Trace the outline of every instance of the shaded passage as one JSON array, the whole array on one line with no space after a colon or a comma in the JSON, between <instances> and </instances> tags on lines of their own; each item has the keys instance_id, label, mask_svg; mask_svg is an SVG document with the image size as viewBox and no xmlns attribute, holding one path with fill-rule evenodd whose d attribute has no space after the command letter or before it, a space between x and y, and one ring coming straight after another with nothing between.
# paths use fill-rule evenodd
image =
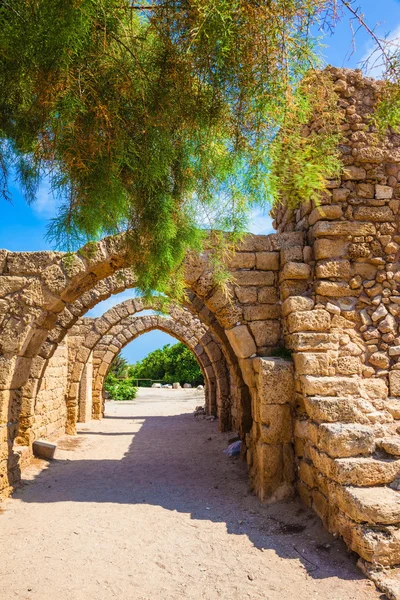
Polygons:
<instances>
[{"instance_id":1,"label":"shaded passage","mask_svg":"<svg viewBox=\"0 0 400 600\"><path fill-rule=\"evenodd\" d=\"M45 471L40 460L25 471L25 485L6 503L0 521L4 544L0 551L0 597L42 600L106 600L111 599L162 600L243 600L271 600L295 597L300 600L316 597L338 600L372 600L380 597L372 584L363 578L343 545L324 531L316 516L296 502L264 506L248 490L246 465L238 459L229 459L222 452L230 435L218 433L217 423L192 417L193 408L204 401L201 394L190 390L141 390L137 400L130 403L108 403L106 419L83 426L77 437L65 437L60 442L56 460Z\"/></svg>"}]
</instances>

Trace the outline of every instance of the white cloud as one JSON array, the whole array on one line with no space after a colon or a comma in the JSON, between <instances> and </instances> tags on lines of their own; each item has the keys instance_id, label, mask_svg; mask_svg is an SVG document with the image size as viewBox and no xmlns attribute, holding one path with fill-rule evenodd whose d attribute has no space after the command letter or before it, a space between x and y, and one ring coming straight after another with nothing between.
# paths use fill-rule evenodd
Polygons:
<instances>
[{"instance_id":1,"label":"white cloud","mask_svg":"<svg viewBox=\"0 0 400 600\"><path fill-rule=\"evenodd\" d=\"M272 218L267 214L264 213L266 212L258 210L252 210L251 218L248 227L248 231L254 234L263 235L275 232L272 225Z\"/></svg>"},{"instance_id":2,"label":"white cloud","mask_svg":"<svg viewBox=\"0 0 400 600\"><path fill-rule=\"evenodd\" d=\"M42 218L48 219L53 218L56 214L57 210L55 194L51 189L49 184L45 182L40 185L36 196L36 200L32 204L32 208L36 215Z\"/></svg>"}]
</instances>

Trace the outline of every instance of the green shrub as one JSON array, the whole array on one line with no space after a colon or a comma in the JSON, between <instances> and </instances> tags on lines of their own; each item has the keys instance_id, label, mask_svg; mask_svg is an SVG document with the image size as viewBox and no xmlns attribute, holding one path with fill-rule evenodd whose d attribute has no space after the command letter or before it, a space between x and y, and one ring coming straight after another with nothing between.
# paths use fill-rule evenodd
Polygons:
<instances>
[{"instance_id":1,"label":"green shrub","mask_svg":"<svg viewBox=\"0 0 400 600\"><path fill-rule=\"evenodd\" d=\"M139 383L146 387L151 385L152 381L161 381L164 383L169 383L180 382L181 384L188 383L194 386L204 383L204 379L198 363L194 355L185 344L179 342L171 346L167 344L162 349L158 349L150 353L142 360L128 368L128 373L129 377L139 379L149 378L149 381Z\"/></svg>"},{"instance_id":2,"label":"green shrub","mask_svg":"<svg viewBox=\"0 0 400 600\"><path fill-rule=\"evenodd\" d=\"M118 379L114 374L110 373L105 380L104 388L108 395L111 400L115 400L119 401L130 400L134 399L137 395L137 388L134 384L134 380L129 378L125 379Z\"/></svg>"}]
</instances>

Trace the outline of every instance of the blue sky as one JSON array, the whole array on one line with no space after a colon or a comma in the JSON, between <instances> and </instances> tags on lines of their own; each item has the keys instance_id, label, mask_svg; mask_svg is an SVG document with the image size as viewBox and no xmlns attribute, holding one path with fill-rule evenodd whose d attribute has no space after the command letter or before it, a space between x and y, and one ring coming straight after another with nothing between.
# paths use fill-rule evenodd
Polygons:
<instances>
[{"instance_id":1,"label":"blue sky","mask_svg":"<svg viewBox=\"0 0 400 600\"><path fill-rule=\"evenodd\" d=\"M29 206L24 201L16 185L11 185L12 204L0 199L0 247L15 251L27 251L55 249L45 238L47 223L56 214L57 202L46 185L41 186L36 202ZM333 35L325 35L323 42L326 46L323 51L325 61L339 67L356 68L369 53L371 46L371 41L366 32L360 31L356 37L355 52L352 46L352 35L348 19L344 19L336 28ZM381 36L397 37L400 33L400 0L360 0L355 6L360 5L369 25ZM139 337L125 348L124 354L131 363L145 356L151 351L167 343L175 343L174 339L162 332L154 331ZM267 214L255 211L249 229L254 233L268 233L272 231L271 221ZM133 291L126 291L98 305L88 315L93 316L101 315L105 310L131 296Z\"/></svg>"}]
</instances>

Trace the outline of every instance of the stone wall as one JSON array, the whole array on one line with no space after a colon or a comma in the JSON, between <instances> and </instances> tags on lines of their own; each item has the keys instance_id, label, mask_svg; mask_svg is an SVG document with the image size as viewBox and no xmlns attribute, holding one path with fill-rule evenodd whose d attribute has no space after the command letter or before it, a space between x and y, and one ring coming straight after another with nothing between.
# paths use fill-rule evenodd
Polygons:
<instances>
[{"instance_id":1,"label":"stone wall","mask_svg":"<svg viewBox=\"0 0 400 600\"><path fill-rule=\"evenodd\" d=\"M210 258L211 247L200 256L186 257L187 299L184 310L198 320L196 344L198 355L204 352L204 367L216 389L208 403L238 431L244 443L251 482L257 494L267 502L290 496L295 488L304 502L316 511L330 530L343 536L347 544L367 562L388 565L400 563L400 331L400 243L399 220L400 190L400 135L390 131L384 140L378 138L371 121L381 83L362 78L359 72L330 69L343 117L341 151L345 168L340 178L328 182L328 189L318 205L311 202L293 210L280 206L274 212L277 233L266 236L248 235L227 265L234 278L229 299L214 282ZM109 343L117 351L128 339L123 328L139 332L130 319L138 307L119 306L94 323L83 314L97 303L136 284L129 267L131 251L121 236L104 240L69 257L59 253L0 253L0 493L5 495L18 480L19 445L30 447L37 435L51 435L60 428L61 394L66 398L66 431L74 434L80 398L90 403L84 374L93 351L95 383L92 390L96 416L100 416L102 379L114 354L106 349ZM68 388L66 392L55 374L66 370L63 342L68 334ZM282 346L292 351L293 362L272 357ZM304 130L305 136L323 126L317 119ZM161 322L148 320L149 327L161 326Z\"/></svg>"},{"instance_id":2,"label":"stone wall","mask_svg":"<svg viewBox=\"0 0 400 600\"><path fill-rule=\"evenodd\" d=\"M83 369L79 389L79 404L78 421L82 423L90 422L92 418L93 404L93 396L92 392L93 382L93 355L91 352Z\"/></svg>"},{"instance_id":3,"label":"stone wall","mask_svg":"<svg viewBox=\"0 0 400 600\"><path fill-rule=\"evenodd\" d=\"M300 295L290 293L282 305L285 345L293 351L296 383L295 444L298 474L297 488L304 502L315 509L331 531L341 534L349 546L369 562L387 565L400 563L400 436L400 361L399 313L400 303L399 205L400 201L400 136L391 131L384 141L378 139L370 121L382 83L362 78L359 72L331 69L344 116L342 152L345 168L341 178L330 182L320 205L310 203L296 210L290 210L282 206L275 211L275 223L278 231L302 231L306 236L305 252L311 272L311 279Z\"/></svg>"},{"instance_id":4,"label":"stone wall","mask_svg":"<svg viewBox=\"0 0 400 600\"><path fill-rule=\"evenodd\" d=\"M34 439L43 438L53 440L65 434L66 418L66 408L65 399L68 382L68 357L67 338L59 345L49 362L44 375L40 382L36 396L35 403L35 415L33 429Z\"/></svg>"}]
</instances>

